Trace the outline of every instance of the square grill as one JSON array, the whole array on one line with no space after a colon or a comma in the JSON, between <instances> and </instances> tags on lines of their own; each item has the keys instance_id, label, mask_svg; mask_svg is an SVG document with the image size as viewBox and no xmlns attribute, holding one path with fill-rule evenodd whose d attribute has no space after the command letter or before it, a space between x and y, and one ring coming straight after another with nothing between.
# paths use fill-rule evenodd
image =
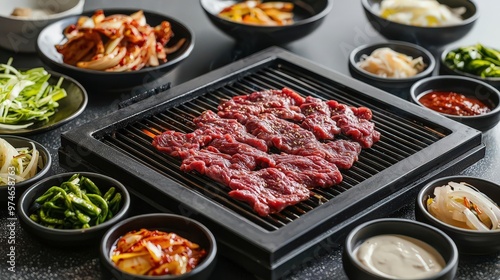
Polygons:
<instances>
[{"instance_id":1,"label":"square grill","mask_svg":"<svg viewBox=\"0 0 500 280\"><path fill-rule=\"evenodd\" d=\"M326 238L339 237L356 223L371 217L381 216L396 210L405 203L404 198L412 199L418 185L441 174L449 174L462 170L485 155L480 132L438 115L346 76L326 69L277 47L273 47L231 64L118 111L108 116L63 134L60 155L61 165L74 168L85 166L113 176L125 183L133 194L162 211L169 211L190 216L206 224L215 233L223 253L263 278L273 279L282 275L310 253ZM180 170L180 160L158 152L151 144L153 136L169 129L188 133L196 128L192 119L208 109L216 111L219 103L234 96L272 88L278 89L288 87L304 96L308 95L326 100L331 99L356 107L363 106L372 109L374 122L383 137L372 148L363 150L353 168L342 172L344 180L338 185L325 189L314 189L310 199L267 217L258 216L246 203L231 199L228 188L196 173L185 173Z\"/></svg>"}]
</instances>

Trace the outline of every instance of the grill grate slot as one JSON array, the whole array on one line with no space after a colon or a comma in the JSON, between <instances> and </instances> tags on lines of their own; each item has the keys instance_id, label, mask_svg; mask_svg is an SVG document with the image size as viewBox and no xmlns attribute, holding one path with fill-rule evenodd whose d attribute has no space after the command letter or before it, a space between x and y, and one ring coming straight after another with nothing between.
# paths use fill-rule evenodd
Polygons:
<instances>
[{"instance_id":1,"label":"grill grate slot","mask_svg":"<svg viewBox=\"0 0 500 280\"><path fill-rule=\"evenodd\" d=\"M101 141L160 173L183 186L204 196L234 211L263 228L271 231L279 229L345 192L358 184L441 139L446 136L443 132L433 130L413 120L407 119L401 114L387 110L387 105L374 103L361 94L357 94L341 85L285 63L275 63L222 86L194 99L174 107L169 108L160 113L140 120L103 137ZM216 111L219 103L234 96L246 94L256 91L284 87L290 87L305 96L309 95L323 99L333 99L352 106L365 106L371 108L375 125L382 134L382 140L373 147L362 152L357 163L349 170L342 171L343 181L338 185L330 188L313 190L310 199L288 208L277 214L273 214L268 217L260 217L245 203L232 199L228 194L229 189L195 173L185 173L180 170L180 160L157 152L151 144L152 137L169 128L186 133L196 129L192 119L208 109Z\"/></svg>"}]
</instances>

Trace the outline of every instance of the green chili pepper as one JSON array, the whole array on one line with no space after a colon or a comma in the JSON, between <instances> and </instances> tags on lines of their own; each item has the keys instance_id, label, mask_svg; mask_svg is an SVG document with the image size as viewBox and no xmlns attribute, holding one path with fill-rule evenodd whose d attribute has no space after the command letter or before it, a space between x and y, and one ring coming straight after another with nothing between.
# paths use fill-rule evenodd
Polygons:
<instances>
[{"instance_id":1,"label":"green chili pepper","mask_svg":"<svg viewBox=\"0 0 500 280\"><path fill-rule=\"evenodd\" d=\"M112 200L109 203L109 208L113 214L116 214L118 212L120 204L122 198L120 193L116 193Z\"/></svg>"},{"instance_id":2,"label":"green chili pepper","mask_svg":"<svg viewBox=\"0 0 500 280\"><path fill-rule=\"evenodd\" d=\"M109 201L112 197L114 194L116 190L116 188L115 187L111 187L104 195L103 198L107 201Z\"/></svg>"},{"instance_id":3,"label":"green chili pepper","mask_svg":"<svg viewBox=\"0 0 500 280\"><path fill-rule=\"evenodd\" d=\"M478 68L486 66L490 66L491 64L491 62L486 60L482 60L479 59L477 60L470 61L467 65L467 68L471 70L474 70Z\"/></svg>"},{"instance_id":4,"label":"green chili pepper","mask_svg":"<svg viewBox=\"0 0 500 280\"><path fill-rule=\"evenodd\" d=\"M41 210L40 208L39 213L40 220L44 222L45 223L53 225L62 225L64 224L64 220L51 217L47 215L46 214L42 208Z\"/></svg>"},{"instance_id":5,"label":"green chili pepper","mask_svg":"<svg viewBox=\"0 0 500 280\"><path fill-rule=\"evenodd\" d=\"M71 176L69 180L66 182L70 182L77 183L80 181L79 176L80 178L80 174L79 173L75 173L75 174ZM73 182L74 181L76 182Z\"/></svg>"},{"instance_id":6,"label":"green chili pepper","mask_svg":"<svg viewBox=\"0 0 500 280\"><path fill-rule=\"evenodd\" d=\"M43 204L43 208L44 207L47 209L59 210L63 211L66 209L63 207L55 205L52 201L47 201Z\"/></svg>"},{"instance_id":7,"label":"green chili pepper","mask_svg":"<svg viewBox=\"0 0 500 280\"><path fill-rule=\"evenodd\" d=\"M89 179L85 177L82 177L82 183L90 193L96 194L100 196L102 196L102 194L98 187Z\"/></svg>"},{"instance_id":8,"label":"green chili pepper","mask_svg":"<svg viewBox=\"0 0 500 280\"><path fill-rule=\"evenodd\" d=\"M478 50L484 54L484 55L500 61L500 52L491 48L488 48L480 44L477 44L477 46Z\"/></svg>"},{"instance_id":9,"label":"green chili pepper","mask_svg":"<svg viewBox=\"0 0 500 280\"><path fill-rule=\"evenodd\" d=\"M485 57L484 60L485 60L496 66L500 66L500 60L498 60L494 58L489 57Z\"/></svg>"},{"instance_id":10,"label":"green chili pepper","mask_svg":"<svg viewBox=\"0 0 500 280\"><path fill-rule=\"evenodd\" d=\"M61 192L57 192L49 201L55 203L56 203L58 199L63 198L63 194Z\"/></svg>"},{"instance_id":11,"label":"green chili pepper","mask_svg":"<svg viewBox=\"0 0 500 280\"><path fill-rule=\"evenodd\" d=\"M64 213L65 217L69 218L70 217L74 217L76 216L75 212L70 210L71 209L66 209Z\"/></svg>"},{"instance_id":12,"label":"green chili pepper","mask_svg":"<svg viewBox=\"0 0 500 280\"><path fill-rule=\"evenodd\" d=\"M84 214L80 211L79 210L75 210L76 216L81 223L82 225L87 224L90 222L91 218L88 216Z\"/></svg>"},{"instance_id":13,"label":"green chili pepper","mask_svg":"<svg viewBox=\"0 0 500 280\"><path fill-rule=\"evenodd\" d=\"M104 198L99 195L95 194L89 194L87 195L90 200L101 209L101 212L97 219L99 223L103 223L107 218L108 210L108 204L104 199Z\"/></svg>"},{"instance_id":14,"label":"green chili pepper","mask_svg":"<svg viewBox=\"0 0 500 280\"><path fill-rule=\"evenodd\" d=\"M30 217L30 219L37 223L41 222L40 221L39 216L36 214L32 214L28 217Z\"/></svg>"},{"instance_id":15,"label":"green chili pepper","mask_svg":"<svg viewBox=\"0 0 500 280\"><path fill-rule=\"evenodd\" d=\"M82 191L79 186L71 182L65 182L63 183L62 183L61 187L66 187L68 191L68 193L74 193L77 197L81 198L82 196Z\"/></svg>"},{"instance_id":16,"label":"green chili pepper","mask_svg":"<svg viewBox=\"0 0 500 280\"><path fill-rule=\"evenodd\" d=\"M62 192L66 193L64 190L57 186L52 186L54 187L49 188L46 192L34 201L41 204L54 195L55 195L56 191L59 192L63 191Z\"/></svg>"},{"instance_id":17,"label":"green chili pepper","mask_svg":"<svg viewBox=\"0 0 500 280\"><path fill-rule=\"evenodd\" d=\"M88 214L92 216L97 216L101 213L101 209L95 205L87 201L82 198L78 197L72 193L69 193L68 196L70 198L73 205Z\"/></svg>"}]
</instances>

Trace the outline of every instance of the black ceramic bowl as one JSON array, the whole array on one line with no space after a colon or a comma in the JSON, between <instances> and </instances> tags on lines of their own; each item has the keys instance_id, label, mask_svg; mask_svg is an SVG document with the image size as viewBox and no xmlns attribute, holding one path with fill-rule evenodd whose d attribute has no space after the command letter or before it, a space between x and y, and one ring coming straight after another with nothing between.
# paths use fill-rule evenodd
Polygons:
<instances>
[{"instance_id":1,"label":"black ceramic bowl","mask_svg":"<svg viewBox=\"0 0 500 280\"><path fill-rule=\"evenodd\" d=\"M261 48L274 45L283 45L306 36L315 30L323 21L325 17L330 11L332 7L332 0L304 0L300 1L294 0L286 0L282 2L292 2L295 4L293 12L294 14L294 23L289 25L275 26L267 26L251 25L227 20L218 16L218 13L224 8L241 1L215 0L200 0L201 6L211 22L223 32L237 40L240 45L249 49L256 48Z\"/></svg>"},{"instance_id":2,"label":"black ceramic bowl","mask_svg":"<svg viewBox=\"0 0 500 280\"><path fill-rule=\"evenodd\" d=\"M459 24L435 27L422 27L403 24L385 19L379 16L380 12L380 4L383 0L362 0L363 9L368 20L373 27L384 37L391 40L401 40L427 46L440 46L448 44L461 38L467 34L472 28L479 16L477 4L472 0L438 0L438 2L451 8L466 7L466 12L462 15L463 21Z\"/></svg>"},{"instance_id":3,"label":"black ceramic bowl","mask_svg":"<svg viewBox=\"0 0 500 280\"><path fill-rule=\"evenodd\" d=\"M200 280L208 279L211 274L216 262L217 248L216 240L210 230L200 223L192 219L185 217L173 214L153 213L131 217L115 225L106 232L101 241L99 251L101 262L106 279L119 280L125 279L130 280ZM147 276L131 274L122 271L111 261L110 256L113 246L120 237L131 231L143 229L142 228L149 230L160 230L168 233L172 232L186 239L199 245L206 250L207 254L203 260L191 271L187 273L179 275Z\"/></svg>"},{"instance_id":4,"label":"black ceramic bowl","mask_svg":"<svg viewBox=\"0 0 500 280\"><path fill-rule=\"evenodd\" d=\"M55 114L42 121L34 121L33 124L27 127L13 130L12 129L0 128L0 134L19 135L27 135L39 133L54 129L78 117L86 108L88 101L88 95L86 89L74 79L68 76L52 71L46 70L50 75L48 82L52 85L56 85L60 78L64 78L60 88L64 88L67 94L65 98L58 100L59 105Z\"/></svg>"},{"instance_id":5,"label":"black ceramic bowl","mask_svg":"<svg viewBox=\"0 0 500 280\"><path fill-rule=\"evenodd\" d=\"M172 46L182 38L186 38L186 41L179 50L171 54L167 55L167 62L163 63L155 67L146 67L136 71L118 72L110 72L78 68L78 67L63 63L62 55L56 51L55 45L58 45L66 41L63 31L67 26L75 23L80 16L75 16L67 17L51 24L44 28L40 33L37 40L37 52L42 61L51 68L55 70L69 75L77 80L89 89L98 89L103 90L128 88L150 82L160 77L173 69L183 60L189 56L194 46L194 34L192 30L182 23L172 17L148 11L144 11L147 23L153 27L164 21L169 21L175 36L168 42L167 47ZM105 15L122 14L130 15L140 9L103 9ZM95 11L91 11L81 14L85 16L91 16Z\"/></svg>"},{"instance_id":6,"label":"black ceramic bowl","mask_svg":"<svg viewBox=\"0 0 500 280\"><path fill-rule=\"evenodd\" d=\"M400 41L391 41L389 42L377 43L360 46L356 48L350 53L349 60L349 70L352 76L357 79L374 86L388 91L405 89L409 89L415 82L425 77L431 76L435 68L436 64L435 60L432 54L424 48L414 44ZM358 64L364 55L369 55L378 48L389 48L396 52L415 58L422 57L425 67L422 71L413 77L403 78L391 78L381 77L364 70L358 66Z\"/></svg>"},{"instance_id":7,"label":"black ceramic bowl","mask_svg":"<svg viewBox=\"0 0 500 280\"><path fill-rule=\"evenodd\" d=\"M484 114L473 116L461 116L439 113L430 109L429 110L447 117L482 131L488 130L496 125L500 119L500 92L490 85L478 80L462 76L436 76L423 79L415 83L410 90L410 95L413 102L424 107L419 100L423 95L431 91L441 91L461 93L466 96L474 97L481 101L486 105L491 108L490 112Z\"/></svg>"},{"instance_id":8,"label":"black ceramic bowl","mask_svg":"<svg viewBox=\"0 0 500 280\"><path fill-rule=\"evenodd\" d=\"M464 76L472 78L477 79L486 83L487 83L500 90L500 77L483 77L452 68L451 65L446 62L445 62L447 54L459 47L455 46L454 47L450 47L446 49L441 53L440 62L440 66L439 68L440 74L447 75L457 75Z\"/></svg>"},{"instance_id":9,"label":"black ceramic bowl","mask_svg":"<svg viewBox=\"0 0 500 280\"><path fill-rule=\"evenodd\" d=\"M450 182L464 182L473 186L479 191L483 193L499 205L500 203L500 185L480 178L465 176L450 176L434 180L426 184L419 192L417 197L415 213L417 220L424 222L443 231L453 239L457 246L460 253L477 255L492 254L497 254L500 250L500 230L494 230L486 232L481 232L474 230L470 230L457 227L447 224L439 220L430 214L427 209L427 201L428 197L434 197L434 189Z\"/></svg>"},{"instance_id":10,"label":"black ceramic bowl","mask_svg":"<svg viewBox=\"0 0 500 280\"><path fill-rule=\"evenodd\" d=\"M380 235L391 234L401 235L417 239L426 243L435 249L440 253L445 262L444 268L438 273L431 277L423 279L454 279L457 270L458 262L458 253L457 248L452 239L440 230L423 223L416 221L404 219L390 218L383 218L366 222L358 226L349 233L346 239L342 258L344 271L350 279L377 280L389 278L383 277L366 270L364 265L356 258L355 249L369 238Z\"/></svg>"},{"instance_id":11,"label":"black ceramic bowl","mask_svg":"<svg viewBox=\"0 0 500 280\"><path fill-rule=\"evenodd\" d=\"M128 214L130 206L130 196L125 186L118 181L110 177L101 174L86 172L73 172L71 173L63 173L54 175L46 178L34 184L20 196L17 210L20 223L24 229L44 242L51 246L69 248L76 246L95 245L98 241L109 228L126 217ZM103 194L112 187L116 187L116 192L120 192L122 197L120 208L116 214L110 219L98 225L80 229L57 229L47 227L33 221L30 217L35 207L34 201L53 186L59 186L70 178L74 173L78 173L90 179L100 189Z\"/></svg>"},{"instance_id":12,"label":"black ceramic bowl","mask_svg":"<svg viewBox=\"0 0 500 280\"><path fill-rule=\"evenodd\" d=\"M8 180L7 184L0 185L0 202L10 201L13 202L17 202L22 193L33 184L42 179L50 174L51 170L52 158L49 152L46 147L37 142L27 138L17 136L7 135L0 135L0 138L6 141L15 148L19 148L28 147L31 149L31 143L33 143L38 151L41 158L41 167L34 176L26 180L19 182L15 182L15 178L8 176ZM9 171L7 168L7 172Z\"/></svg>"}]
</instances>

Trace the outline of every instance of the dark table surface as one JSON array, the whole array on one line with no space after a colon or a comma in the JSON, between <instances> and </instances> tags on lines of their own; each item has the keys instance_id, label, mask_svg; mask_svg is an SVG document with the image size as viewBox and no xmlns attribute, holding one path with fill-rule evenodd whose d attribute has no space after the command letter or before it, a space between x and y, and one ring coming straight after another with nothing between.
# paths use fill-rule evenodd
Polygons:
<instances>
[{"instance_id":1,"label":"dark table surface","mask_svg":"<svg viewBox=\"0 0 500 280\"><path fill-rule=\"evenodd\" d=\"M62 126L47 132L28 136L50 148L53 159L52 173L66 172L58 163L57 150L60 146L60 134L117 110L119 103L147 89L170 82L173 87L226 64L240 57L234 41L211 25L201 8L197 0L149 0L145 1L129 0L88 0L85 5L85 10L94 10L100 8L123 8L142 9L160 12L174 17L189 26L195 33L195 46L192 54L173 71L152 82L128 90L111 92L89 91L89 103L85 111L77 118ZM97 247L70 249L56 249L41 243L23 230L16 221L15 234L16 245L15 272L7 271L7 237L10 229L7 229L7 206L3 204L0 208L0 279L99 279L101 275ZM314 33L302 39L281 47L333 70L349 75L347 64L349 52L357 46L368 43L386 41L370 25L365 18L360 1L344 0L334 0L333 9L324 22ZM500 47L500 36L498 36L498 12L500 8L500 1L484 0L476 0L479 6L480 14L479 20L470 33L452 45L474 44L480 42L486 45ZM327 254L323 254L301 265L287 275L287 279L347 279L342 267L341 256L342 248L341 243ZM485 157L460 173L486 179L500 183L498 172L500 165L500 124L483 134L483 140L486 147ZM456 279L500 279L500 254L490 256L461 256ZM224 257L220 257L212 279L255 279L252 274ZM14 67L32 67L44 65L35 54L23 54L0 50L0 61L5 62L10 57L14 57ZM409 200L407 205L391 214L392 217L414 219L414 202ZM438 56L440 51L434 48L433 53Z\"/></svg>"}]
</instances>

